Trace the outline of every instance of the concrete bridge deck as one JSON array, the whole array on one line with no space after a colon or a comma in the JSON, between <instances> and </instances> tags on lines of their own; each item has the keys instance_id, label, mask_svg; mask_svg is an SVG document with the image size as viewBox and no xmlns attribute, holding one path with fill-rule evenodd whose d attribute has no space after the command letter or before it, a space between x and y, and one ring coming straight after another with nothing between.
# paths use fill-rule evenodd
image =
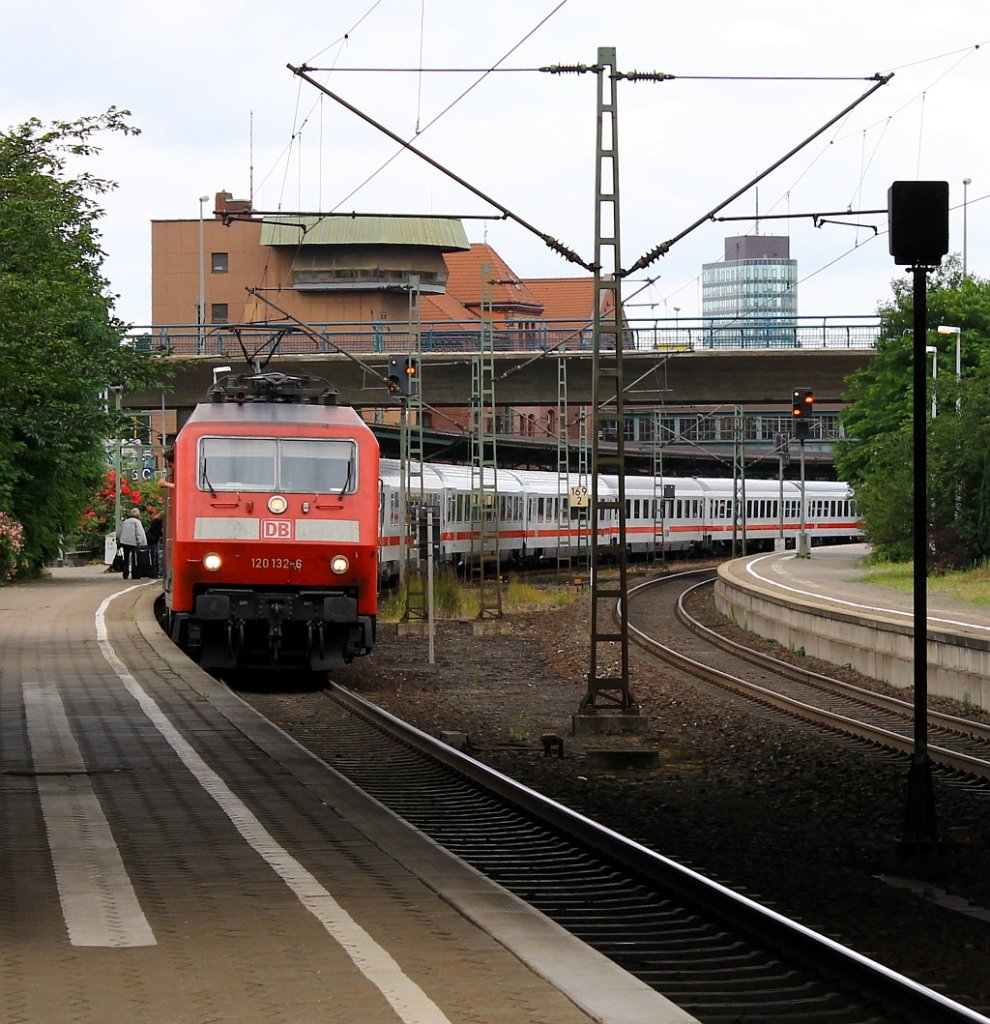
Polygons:
<instances>
[{"instance_id":1,"label":"concrete bridge deck","mask_svg":"<svg viewBox=\"0 0 990 1024\"><path fill-rule=\"evenodd\" d=\"M767 405L789 410L794 386L813 388L819 405L841 403L849 375L867 365L875 353L869 349L768 349L720 351L623 351L624 399L629 407ZM565 364L568 403L581 406L591 403L593 355L590 351L564 353L513 351L493 354L496 403L500 406L556 405L560 359ZM310 374L327 378L338 391L341 402L357 407L389 405L385 382L388 375L388 352L363 352L350 354L322 353L273 356L266 369L294 375ZM173 383L167 389L124 394L123 405L130 409L156 409L164 402L168 408L187 409L204 400L218 367L232 367L234 372L247 372L243 357L235 344L231 350L209 355L169 357L176 370ZM422 355L420 380L423 402L436 407L464 407L471 393L474 353L433 352Z\"/></svg>"}]
</instances>

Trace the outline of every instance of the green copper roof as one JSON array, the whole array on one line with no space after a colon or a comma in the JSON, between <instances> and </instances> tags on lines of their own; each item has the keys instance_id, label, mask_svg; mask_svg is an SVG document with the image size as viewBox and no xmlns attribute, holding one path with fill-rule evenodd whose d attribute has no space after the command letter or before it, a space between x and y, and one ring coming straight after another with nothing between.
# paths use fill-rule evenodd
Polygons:
<instances>
[{"instance_id":1,"label":"green copper roof","mask_svg":"<svg viewBox=\"0 0 990 1024\"><path fill-rule=\"evenodd\" d=\"M261 244L268 246L318 245L323 246L385 245L429 247L445 251L466 250L470 248L461 220L453 218L340 215L320 217L289 215L264 218L261 235Z\"/></svg>"}]
</instances>

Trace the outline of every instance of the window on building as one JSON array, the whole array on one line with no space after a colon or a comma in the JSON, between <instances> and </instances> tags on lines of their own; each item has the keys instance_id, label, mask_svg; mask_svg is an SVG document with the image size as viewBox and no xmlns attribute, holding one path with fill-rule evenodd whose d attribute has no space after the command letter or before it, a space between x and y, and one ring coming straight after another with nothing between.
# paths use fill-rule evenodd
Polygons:
<instances>
[{"instance_id":1,"label":"window on building","mask_svg":"<svg viewBox=\"0 0 990 1024\"><path fill-rule=\"evenodd\" d=\"M211 269L213 273L228 273L228 252L213 252L211 260Z\"/></svg>"},{"instance_id":2,"label":"window on building","mask_svg":"<svg viewBox=\"0 0 990 1024\"><path fill-rule=\"evenodd\" d=\"M215 324L224 324L229 322L228 311L228 303L213 303L211 306L211 322Z\"/></svg>"}]
</instances>

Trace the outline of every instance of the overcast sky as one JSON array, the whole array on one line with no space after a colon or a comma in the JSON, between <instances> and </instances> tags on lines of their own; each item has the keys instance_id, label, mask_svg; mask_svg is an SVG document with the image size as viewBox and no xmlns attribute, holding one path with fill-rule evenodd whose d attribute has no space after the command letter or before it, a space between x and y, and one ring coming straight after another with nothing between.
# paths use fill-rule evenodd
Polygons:
<instances>
[{"instance_id":1,"label":"overcast sky","mask_svg":"<svg viewBox=\"0 0 990 1024\"><path fill-rule=\"evenodd\" d=\"M693 3L658 0L361 0L356 1L167 0L153 6L124 0L1 0L5 58L0 66L0 127L101 113L112 105L129 110L141 136L111 139L87 169L120 185L104 202L106 269L121 318L136 325L150 322L150 221L199 217L199 196L226 190L264 210L330 210L465 216L493 212L485 202L406 151L395 143L291 72L286 65L319 67L312 77L589 262L593 259L596 90L594 75L550 76L534 68L595 63L599 46L615 46L620 70L674 74L674 81L619 83L617 94L623 268L683 231L866 93L873 74L895 72L891 81L721 213L740 217L884 209L892 180L946 180L950 186L950 250L962 254L965 192L968 270L990 276L990 9L983 0L703 0ZM886 216L850 214L817 228L811 218L759 221L760 234L789 234L799 270L799 314L868 315L890 296L890 281L904 274L888 254ZM754 220L703 223L632 280L631 316L693 316L700 313L700 265L722 258L724 236L753 232ZM470 240L489 240L519 277L584 274L514 221L466 220ZM384 70L422 68L449 72L401 73ZM789 76L843 80L753 80Z\"/></svg>"}]
</instances>

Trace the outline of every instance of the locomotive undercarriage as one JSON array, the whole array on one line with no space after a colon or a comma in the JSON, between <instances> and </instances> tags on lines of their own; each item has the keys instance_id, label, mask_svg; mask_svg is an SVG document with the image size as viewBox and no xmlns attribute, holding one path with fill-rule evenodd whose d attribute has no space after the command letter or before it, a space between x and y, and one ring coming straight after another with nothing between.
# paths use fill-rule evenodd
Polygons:
<instances>
[{"instance_id":1,"label":"locomotive undercarriage","mask_svg":"<svg viewBox=\"0 0 990 1024\"><path fill-rule=\"evenodd\" d=\"M174 615L171 630L172 638L206 669L299 668L320 672L340 668L357 656L369 653L375 640L375 617L358 614L356 595L347 592L327 590L268 592L229 588L201 593L196 596L194 613Z\"/></svg>"}]
</instances>

